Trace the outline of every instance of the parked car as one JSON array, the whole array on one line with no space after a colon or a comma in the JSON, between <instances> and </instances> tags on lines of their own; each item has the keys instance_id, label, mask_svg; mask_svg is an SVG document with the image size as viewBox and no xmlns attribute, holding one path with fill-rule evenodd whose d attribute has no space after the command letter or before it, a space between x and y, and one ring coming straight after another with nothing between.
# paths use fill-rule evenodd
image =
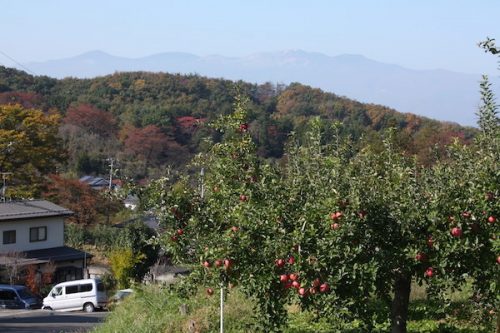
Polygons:
<instances>
[{"instance_id":1,"label":"parked car","mask_svg":"<svg viewBox=\"0 0 500 333\"><path fill-rule=\"evenodd\" d=\"M48 296L43 299L43 309L65 311L73 311L82 310L88 312L92 312L97 308L104 308L107 304L107 297L103 283L98 279L85 279L81 280L77 280L60 283L53 287Z\"/></svg>"},{"instance_id":2,"label":"parked car","mask_svg":"<svg viewBox=\"0 0 500 333\"><path fill-rule=\"evenodd\" d=\"M126 298L131 295L134 291L133 289L121 289L123 290L118 290L114 295L109 298L108 305L108 309L112 309L115 306L120 303Z\"/></svg>"},{"instance_id":3,"label":"parked car","mask_svg":"<svg viewBox=\"0 0 500 333\"><path fill-rule=\"evenodd\" d=\"M32 293L29 289L24 286L20 285L12 285L0 284L0 308L7 309L37 309L41 308L42 304L42 298Z\"/></svg>"},{"instance_id":4,"label":"parked car","mask_svg":"<svg viewBox=\"0 0 500 333\"><path fill-rule=\"evenodd\" d=\"M120 302L133 293L135 291L132 289L122 289L122 290L115 291L117 292L109 299L112 301L116 302Z\"/></svg>"}]
</instances>

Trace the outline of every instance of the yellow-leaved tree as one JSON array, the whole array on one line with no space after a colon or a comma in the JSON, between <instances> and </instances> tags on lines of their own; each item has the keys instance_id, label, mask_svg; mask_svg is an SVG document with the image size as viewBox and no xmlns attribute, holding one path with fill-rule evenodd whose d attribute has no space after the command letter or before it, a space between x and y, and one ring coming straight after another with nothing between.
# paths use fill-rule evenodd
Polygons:
<instances>
[{"instance_id":1,"label":"yellow-leaved tree","mask_svg":"<svg viewBox=\"0 0 500 333\"><path fill-rule=\"evenodd\" d=\"M56 172L56 166L64 160L65 154L63 150L61 140L58 136L60 117L57 113L53 112L46 113L36 109L26 109L19 105L0 105L0 172L7 173L8 185L6 192L7 198L32 198L40 195L44 182L44 178L47 174Z\"/></svg>"}]
</instances>

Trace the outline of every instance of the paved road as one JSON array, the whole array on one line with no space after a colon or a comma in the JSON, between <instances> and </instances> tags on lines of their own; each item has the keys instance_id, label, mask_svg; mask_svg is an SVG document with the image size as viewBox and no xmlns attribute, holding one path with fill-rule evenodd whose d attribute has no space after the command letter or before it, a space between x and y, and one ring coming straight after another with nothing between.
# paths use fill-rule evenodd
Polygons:
<instances>
[{"instance_id":1,"label":"paved road","mask_svg":"<svg viewBox=\"0 0 500 333\"><path fill-rule=\"evenodd\" d=\"M0 310L0 332L5 333L74 333L80 333L87 332L92 328L100 323L105 319L107 312L96 312L92 313L76 312L58 312L43 310Z\"/></svg>"}]
</instances>

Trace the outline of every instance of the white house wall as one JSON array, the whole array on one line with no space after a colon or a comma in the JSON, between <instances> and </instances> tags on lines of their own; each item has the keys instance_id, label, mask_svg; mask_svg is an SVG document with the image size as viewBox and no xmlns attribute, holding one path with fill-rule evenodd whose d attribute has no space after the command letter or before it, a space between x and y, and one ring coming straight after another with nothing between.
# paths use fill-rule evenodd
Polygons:
<instances>
[{"instance_id":1,"label":"white house wall","mask_svg":"<svg viewBox=\"0 0 500 333\"><path fill-rule=\"evenodd\" d=\"M13 251L17 252L59 247L64 246L64 221L62 217L50 217L46 218L39 218L31 220L18 220L14 221L0 222L0 253L5 253ZM43 227L47 226L47 239L43 241L30 242L30 228L37 227ZM16 230L16 243L12 244L3 244L3 231Z\"/></svg>"}]
</instances>

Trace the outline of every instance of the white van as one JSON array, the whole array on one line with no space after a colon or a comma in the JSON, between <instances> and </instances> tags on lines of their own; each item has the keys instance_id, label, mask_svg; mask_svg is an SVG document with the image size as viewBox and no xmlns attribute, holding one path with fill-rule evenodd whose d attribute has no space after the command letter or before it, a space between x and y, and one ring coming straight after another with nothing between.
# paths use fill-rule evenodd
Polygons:
<instances>
[{"instance_id":1,"label":"white van","mask_svg":"<svg viewBox=\"0 0 500 333\"><path fill-rule=\"evenodd\" d=\"M68 311L83 310L87 312L92 312L97 308L102 308L106 306L107 302L107 298L103 283L97 279L84 279L80 280L70 281L61 283L54 286L48 295L43 301L43 309L53 310Z\"/></svg>"}]
</instances>

